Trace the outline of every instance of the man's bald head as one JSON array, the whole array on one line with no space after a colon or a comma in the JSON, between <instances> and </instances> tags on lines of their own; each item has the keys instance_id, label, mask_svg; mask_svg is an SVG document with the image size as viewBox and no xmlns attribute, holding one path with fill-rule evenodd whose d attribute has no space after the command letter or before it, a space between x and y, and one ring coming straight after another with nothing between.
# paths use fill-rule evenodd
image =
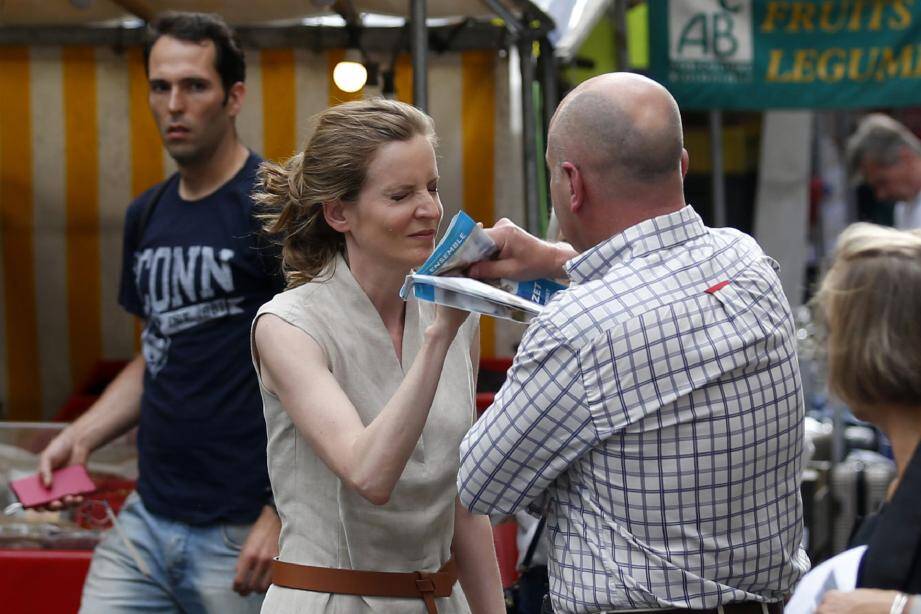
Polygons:
<instances>
[{"instance_id":1,"label":"man's bald head","mask_svg":"<svg viewBox=\"0 0 921 614\"><path fill-rule=\"evenodd\" d=\"M664 87L645 77L632 73L610 73L593 78L581 84L562 101L551 122L548 141L548 157L556 162L571 161L587 173L640 184L651 184L680 173L683 144L682 124L677 103Z\"/></svg>"}]
</instances>

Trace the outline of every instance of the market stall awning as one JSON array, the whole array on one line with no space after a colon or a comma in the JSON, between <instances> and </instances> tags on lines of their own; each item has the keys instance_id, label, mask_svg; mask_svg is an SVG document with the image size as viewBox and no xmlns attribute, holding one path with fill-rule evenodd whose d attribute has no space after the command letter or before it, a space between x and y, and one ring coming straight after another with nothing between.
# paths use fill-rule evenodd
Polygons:
<instances>
[{"instance_id":1,"label":"market stall awning","mask_svg":"<svg viewBox=\"0 0 921 614\"><path fill-rule=\"evenodd\" d=\"M160 0L7 0L0 4L0 26L97 26L116 25L139 18L139 13L155 14L169 10L185 10L220 13L231 25L290 25L300 23L305 19L334 14L339 6L363 14L409 17L411 3L407 0L354 0L347 2L334 2L323 0L268 0L255 2L251 0L186 0L181 2ZM428 0L426 4L427 16L431 19L462 17L488 20L496 17L496 12L483 0ZM529 8L529 2L503 2L504 7L517 16Z\"/></svg>"}]
</instances>

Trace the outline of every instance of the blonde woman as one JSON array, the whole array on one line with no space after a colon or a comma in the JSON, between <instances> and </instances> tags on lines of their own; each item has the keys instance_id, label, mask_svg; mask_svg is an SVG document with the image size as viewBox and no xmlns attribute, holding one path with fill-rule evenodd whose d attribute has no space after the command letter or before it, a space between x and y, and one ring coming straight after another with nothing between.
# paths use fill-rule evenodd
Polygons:
<instances>
[{"instance_id":1,"label":"blonde woman","mask_svg":"<svg viewBox=\"0 0 921 614\"><path fill-rule=\"evenodd\" d=\"M921 437L921 231L903 231L867 224L855 224L846 229L839 241L832 265L815 297L828 325L829 388L848 404L856 416L877 425L891 441L898 474L883 509L862 526L857 539L868 545L858 571L857 588L888 589L884 591L859 590L852 593L831 592L817 611L825 613L862 612L913 612L921 608L920 598L904 595L921 593Z\"/></svg>"},{"instance_id":2,"label":"blonde woman","mask_svg":"<svg viewBox=\"0 0 921 614\"><path fill-rule=\"evenodd\" d=\"M266 229L281 238L288 289L262 308L253 323L253 353L263 396L268 435L269 473L281 522L280 553L263 611L281 614L300 612L504 612L498 570L488 518L471 514L457 503L455 482L460 441L474 419L474 370L477 348L476 320L462 312L400 299L398 292L407 272L430 256L441 216L432 119L410 105L383 99L346 103L321 113L306 148L283 166L264 164L256 200L268 209Z\"/></svg>"}]
</instances>

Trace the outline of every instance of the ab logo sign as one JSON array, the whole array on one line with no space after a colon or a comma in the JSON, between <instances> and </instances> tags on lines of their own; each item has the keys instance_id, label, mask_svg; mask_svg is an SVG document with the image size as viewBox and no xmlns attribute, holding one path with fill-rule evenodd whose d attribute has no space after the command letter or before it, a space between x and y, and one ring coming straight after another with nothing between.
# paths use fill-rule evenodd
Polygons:
<instances>
[{"instance_id":1,"label":"ab logo sign","mask_svg":"<svg viewBox=\"0 0 921 614\"><path fill-rule=\"evenodd\" d=\"M704 83L729 83L750 82L753 74L753 33L751 0L698 0L694 1L669 2L668 11L669 53L670 65L669 80Z\"/></svg>"},{"instance_id":2,"label":"ab logo sign","mask_svg":"<svg viewBox=\"0 0 921 614\"><path fill-rule=\"evenodd\" d=\"M684 109L838 108L916 106L921 103L921 0L650 0L649 5L651 75L670 90Z\"/></svg>"}]
</instances>

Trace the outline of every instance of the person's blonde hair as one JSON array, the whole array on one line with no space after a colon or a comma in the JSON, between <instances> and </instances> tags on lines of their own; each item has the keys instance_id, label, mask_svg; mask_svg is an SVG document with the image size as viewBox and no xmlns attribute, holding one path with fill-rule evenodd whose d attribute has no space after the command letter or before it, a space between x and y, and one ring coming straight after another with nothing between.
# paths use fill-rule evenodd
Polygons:
<instances>
[{"instance_id":1,"label":"person's blonde hair","mask_svg":"<svg viewBox=\"0 0 921 614\"><path fill-rule=\"evenodd\" d=\"M828 380L830 389L853 408L872 408L884 406L921 406L921 232L901 230L859 222L848 227L839 238L831 268L827 273L814 300L820 308L828 330Z\"/></svg>"},{"instance_id":2,"label":"person's blonde hair","mask_svg":"<svg viewBox=\"0 0 921 614\"><path fill-rule=\"evenodd\" d=\"M330 227L324 219L322 203L334 201L352 202L357 199L365 180L368 167L381 145L397 141L407 141L419 135L425 136L435 147L437 143L432 118L409 104L383 99L369 99L341 104L328 109L311 118L314 128L303 151L281 164L264 162L258 172L257 189L253 196L259 208L264 230L282 244L282 266L289 288L308 282L320 275L338 253L345 252L344 236Z\"/></svg>"}]
</instances>

